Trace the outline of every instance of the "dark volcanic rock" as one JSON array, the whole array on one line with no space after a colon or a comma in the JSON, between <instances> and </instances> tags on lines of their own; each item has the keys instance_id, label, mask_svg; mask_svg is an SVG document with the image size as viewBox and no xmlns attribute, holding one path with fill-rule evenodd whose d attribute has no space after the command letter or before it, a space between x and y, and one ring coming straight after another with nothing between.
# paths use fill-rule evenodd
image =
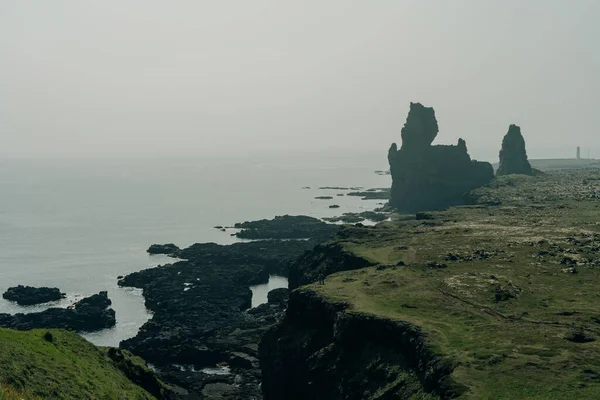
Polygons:
<instances>
[{"instance_id":1,"label":"dark volcanic rock","mask_svg":"<svg viewBox=\"0 0 600 400\"><path fill-rule=\"evenodd\" d=\"M453 364L429 352L425 344L425 336L416 325L345 310L346 305L342 303L327 302L310 291L301 289L292 292L284 320L275 326L264 335L259 348L260 362L263 376L262 389L266 400L286 399L291 400L320 399L336 400L349 399L407 399L411 398L444 399L456 398L469 389L454 382L450 376L454 368Z\"/></svg>"},{"instance_id":2,"label":"dark volcanic rock","mask_svg":"<svg viewBox=\"0 0 600 400\"><path fill-rule=\"evenodd\" d=\"M358 269L367 267L372 265L369 261L353 254L345 251L340 244L323 244L317 246L310 251L306 252L300 257L290 266L289 279L289 288L293 290L301 286L311 283L316 282L321 274L326 276L339 271Z\"/></svg>"},{"instance_id":3,"label":"dark volcanic rock","mask_svg":"<svg viewBox=\"0 0 600 400\"><path fill-rule=\"evenodd\" d=\"M51 328L64 329L76 331L97 331L115 326L116 322L114 310L108 308L111 304L106 292L100 292L100 293L83 299L72 306L68 308L51 308L42 312L25 314L17 314L13 315L5 314L0 314L0 326L2 327L20 330L25 330L47 328Z\"/></svg>"},{"instance_id":4,"label":"dark volcanic rock","mask_svg":"<svg viewBox=\"0 0 600 400\"><path fill-rule=\"evenodd\" d=\"M297 216L283 215L270 220L262 220L235 224L235 228L242 229L242 231L236 234L237 237L245 239L305 239L309 238L318 239L322 241L328 240L339 229L316 218L305 216Z\"/></svg>"},{"instance_id":5,"label":"dark volcanic rock","mask_svg":"<svg viewBox=\"0 0 600 400\"><path fill-rule=\"evenodd\" d=\"M160 377L167 382L184 388L192 393L203 393L211 398L237 399L244 398L260 398L260 371L258 363L258 344L263 333L280 320L284 312L287 289L273 291L269 295L269 303L250 310L252 293L248 286L267 282L270 274L287 275L290 263L322 240L315 237L330 237L338 228L307 217L279 217L272 221L248 222L237 226L252 232L252 237L264 237L270 240L260 240L223 246L212 243L195 244L176 253L177 257L184 260L173 264L145 270L131 274L119 281L119 285L142 288L147 308L153 311L153 318L142 327L136 337L122 342L120 346L154 364L160 372ZM228 365L230 373L213 375L201 371L217 366ZM272 237L307 237L309 240L279 240ZM189 367L182 370L174 364Z\"/></svg>"},{"instance_id":6,"label":"dark volcanic rock","mask_svg":"<svg viewBox=\"0 0 600 400\"><path fill-rule=\"evenodd\" d=\"M179 247L172 243L168 244L161 244L163 245L155 244L151 245L149 249L146 251L150 254L160 254L171 255L176 253L180 251Z\"/></svg>"},{"instance_id":7,"label":"dark volcanic rock","mask_svg":"<svg viewBox=\"0 0 600 400\"><path fill-rule=\"evenodd\" d=\"M364 221L365 218L364 218L358 214L354 213L345 213L341 216L333 217L324 217L323 220L329 222L334 223L341 222L345 223L352 224Z\"/></svg>"},{"instance_id":8,"label":"dark volcanic rock","mask_svg":"<svg viewBox=\"0 0 600 400\"><path fill-rule=\"evenodd\" d=\"M22 306L41 304L62 299L67 296L57 288L42 287L38 288L19 285L19 286L10 288L3 294L3 298L10 301L13 301Z\"/></svg>"},{"instance_id":9,"label":"dark volcanic rock","mask_svg":"<svg viewBox=\"0 0 600 400\"><path fill-rule=\"evenodd\" d=\"M390 189L384 189L370 189L366 191L351 192L346 195L360 197L364 200L390 200Z\"/></svg>"},{"instance_id":10,"label":"dark volcanic rock","mask_svg":"<svg viewBox=\"0 0 600 400\"><path fill-rule=\"evenodd\" d=\"M280 289L275 289L270 291L267 296L268 296L268 304L281 304L287 302L287 301L289 297L289 289L285 288L278 288Z\"/></svg>"},{"instance_id":11,"label":"dark volcanic rock","mask_svg":"<svg viewBox=\"0 0 600 400\"><path fill-rule=\"evenodd\" d=\"M388 157L393 182L391 192L390 206L404 212L413 212L442 209L452 205L461 204L466 193L490 182L494 176L493 168L490 163L473 161L467 151L466 142L460 138L456 146L441 145L431 146L438 133L438 126L433 108L425 107L418 103L411 103L409 113L402 131L402 146L399 150L394 142L389 150Z\"/></svg>"},{"instance_id":12,"label":"dark volcanic rock","mask_svg":"<svg viewBox=\"0 0 600 400\"><path fill-rule=\"evenodd\" d=\"M324 217L323 220L325 221L334 223L341 222L349 224L353 224L361 222L366 219L370 220L374 222L379 222L383 221L387 219L387 215L385 214L372 211L366 211L359 213L345 213L341 216L331 217Z\"/></svg>"},{"instance_id":13,"label":"dark volcanic rock","mask_svg":"<svg viewBox=\"0 0 600 400\"><path fill-rule=\"evenodd\" d=\"M518 174L533 175L533 170L528 160L527 156L525 143L520 127L513 124L509 128L508 132L505 136L502 143L502 148L499 154L500 162L497 174L498 176L514 174Z\"/></svg>"}]
</instances>

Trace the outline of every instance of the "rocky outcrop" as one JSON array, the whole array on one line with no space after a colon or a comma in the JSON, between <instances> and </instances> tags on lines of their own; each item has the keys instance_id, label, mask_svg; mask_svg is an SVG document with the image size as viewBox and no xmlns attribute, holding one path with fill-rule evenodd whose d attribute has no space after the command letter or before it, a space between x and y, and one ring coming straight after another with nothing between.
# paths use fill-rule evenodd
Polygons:
<instances>
[{"instance_id":1,"label":"rocky outcrop","mask_svg":"<svg viewBox=\"0 0 600 400\"><path fill-rule=\"evenodd\" d=\"M169 255L173 255L177 253L180 249L179 247L172 243L168 243L170 244L155 244L151 245L147 251L149 254L154 255L160 254Z\"/></svg>"},{"instance_id":2,"label":"rocky outcrop","mask_svg":"<svg viewBox=\"0 0 600 400\"><path fill-rule=\"evenodd\" d=\"M4 299L15 302L20 305L24 306L41 304L53 301L57 301L66 297L65 293L61 293L60 289L56 288L42 287L38 288L34 287L20 285L18 286L9 288L3 295Z\"/></svg>"},{"instance_id":3,"label":"rocky outcrop","mask_svg":"<svg viewBox=\"0 0 600 400\"><path fill-rule=\"evenodd\" d=\"M454 382L450 377L454 365L434 355L426 347L424 335L418 327L406 322L388 320L348 310L346 304L326 301L310 289L293 291L284 320L266 333L260 344L259 353L263 378L262 387L265 399L310 400L420 398L454 398L467 389Z\"/></svg>"},{"instance_id":4,"label":"rocky outcrop","mask_svg":"<svg viewBox=\"0 0 600 400\"><path fill-rule=\"evenodd\" d=\"M268 238L225 246L212 243L196 244L173 254L183 261L131 274L120 280L119 285L143 289L146 307L153 312L153 317L140 330L137 336L121 343L120 347L142 357L155 365L164 381L184 388L192 393L200 393L207 398L238 399L260 398L260 370L258 360L258 344L263 333L281 319L287 302L288 289L278 289L268 294L268 302L250 310L252 297L251 285L267 283L271 274L288 276L289 264L303 253L330 236L339 228L308 217L291 217L287 216L268 221L249 222L238 225L254 238ZM306 240L286 240L294 237Z\"/></svg>"},{"instance_id":5,"label":"rocky outcrop","mask_svg":"<svg viewBox=\"0 0 600 400\"><path fill-rule=\"evenodd\" d=\"M324 244L316 246L311 250L306 252L291 264L289 272L289 288L294 289L317 281L320 275L326 276L340 271L364 268L372 265L369 261L344 250L341 244L336 243L334 244ZM340 230L342 234L349 229Z\"/></svg>"},{"instance_id":6,"label":"rocky outcrop","mask_svg":"<svg viewBox=\"0 0 600 400\"><path fill-rule=\"evenodd\" d=\"M503 139L502 146L499 155L500 163L497 172L497 176L516 174L533 175L533 170L529 162L527 157L525 141L521 133L521 130L519 126L512 124L509 128L508 132Z\"/></svg>"},{"instance_id":7,"label":"rocky outcrop","mask_svg":"<svg viewBox=\"0 0 600 400\"><path fill-rule=\"evenodd\" d=\"M338 227L326 223L316 218L305 216L293 216L285 215L283 216L277 216L273 219L269 220L263 219L264 220L240 223L236 223L234 227L242 230L235 235L240 238L247 239L303 239L310 238L314 239L327 240L337 231Z\"/></svg>"},{"instance_id":8,"label":"rocky outcrop","mask_svg":"<svg viewBox=\"0 0 600 400\"><path fill-rule=\"evenodd\" d=\"M286 304L288 300L289 296L289 289L285 288L278 288L280 289L275 289L270 291L267 296L268 296L268 304L273 304L277 305Z\"/></svg>"},{"instance_id":9,"label":"rocky outcrop","mask_svg":"<svg viewBox=\"0 0 600 400\"><path fill-rule=\"evenodd\" d=\"M404 212L413 212L442 209L462 203L464 194L491 181L494 176L493 167L488 163L471 160L464 140L460 139L457 145L431 145L438 133L438 125L433 108L423 106L419 103L411 103L409 113L402 131L402 145L400 150L394 142L389 150L388 157L393 182L391 193L390 206Z\"/></svg>"},{"instance_id":10,"label":"rocky outcrop","mask_svg":"<svg viewBox=\"0 0 600 400\"><path fill-rule=\"evenodd\" d=\"M105 291L81 300L68 308L51 308L41 312L25 314L0 314L0 327L22 330L26 330L44 328L52 328L63 329L81 332L91 332L109 328L115 326L116 322L115 313L113 309L107 308L112 304Z\"/></svg>"}]
</instances>

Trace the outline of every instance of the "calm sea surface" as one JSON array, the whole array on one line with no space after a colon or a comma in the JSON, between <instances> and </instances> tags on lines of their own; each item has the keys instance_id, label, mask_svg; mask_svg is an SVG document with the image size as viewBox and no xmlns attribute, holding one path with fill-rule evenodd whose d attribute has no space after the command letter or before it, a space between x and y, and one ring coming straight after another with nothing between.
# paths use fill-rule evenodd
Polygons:
<instances>
[{"instance_id":1,"label":"calm sea surface","mask_svg":"<svg viewBox=\"0 0 600 400\"><path fill-rule=\"evenodd\" d=\"M320 217L338 215L344 212L372 209L382 201L363 201L356 197L336 197L337 191L318 190L318 186L341 186L390 187L390 177L375 175L374 170L386 168L385 154L368 156L295 156L234 159L153 159L111 160L0 160L0 292L19 284L35 286L56 286L69 295L67 299L52 306L65 306L77 299L107 289L118 319L116 328L84 336L99 345L117 345L121 340L134 336L139 328L150 316L145 309L140 291L120 288L116 285L118 276L169 262L169 257L149 256L145 252L150 244L174 242L182 248L197 242L233 243L234 238L212 227L286 214ZM21 307L0 298L0 313L32 312L41 310L49 306ZM285 285L285 280L274 278L270 284L255 288L254 306L265 300L268 289ZM315 200L315 196L329 194L335 197L333 201ZM328 204L340 204L340 209L329 209Z\"/></svg>"}]
</instances>

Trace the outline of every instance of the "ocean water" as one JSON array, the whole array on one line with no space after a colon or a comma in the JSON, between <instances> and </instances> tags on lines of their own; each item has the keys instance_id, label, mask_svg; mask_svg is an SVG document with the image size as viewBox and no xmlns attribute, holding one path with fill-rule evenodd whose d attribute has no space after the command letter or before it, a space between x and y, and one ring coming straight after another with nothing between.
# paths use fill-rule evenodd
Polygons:
<instances>
[{"instance_id":1,"label":"ocean water","mask_svg":"<svg viewBox=\"0 0 600 400\"><path fill-rule=\"evenodd\" d=\"M104 290L108 291L117 315L117 327L84 336L96 344L116 346L121 340L134 336L150 315L145 309L140 290L117 287L116 277L172 261L168 257L147 255L146 250L153 243L174 243L183 248L197 242L233 243L236 239L213 227L285 214L321 217L339 215L344 212L370 210L383 201L364 201L357 197L336 197L337 191L318 190L318 186L342 186L389 187L391 181L388 176L379 176L373 171L386 168L385 154L355 155L285 155L274 157L207 157L195 159L140 159L0 160L0 293L17 284L58 287L69 296L56 304L31 307L21 307L0 298L0 313L33 312L52 306L67 306L77 299ZM269 289L285 285L285 281L275 278L269 284L253 288L255 305L265 301ZM334 195L333 201L313 199L321 195ZM329 209L328 204L340 204L341 209Z\"/></svg>"}]
</instances>

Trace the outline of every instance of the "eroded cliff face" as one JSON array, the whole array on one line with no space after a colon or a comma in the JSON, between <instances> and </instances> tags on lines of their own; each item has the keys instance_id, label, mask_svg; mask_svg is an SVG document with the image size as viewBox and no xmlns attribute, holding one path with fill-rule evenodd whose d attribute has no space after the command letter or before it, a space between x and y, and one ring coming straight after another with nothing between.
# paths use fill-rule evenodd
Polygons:
<instances>
[{"instance_id":1,"label":"eroded cliff face","mask_svg":"<svg viewBox=\"0 0 600 400\"><path fill-rule=\"evenodd\" d=\"M402 131L402 145L399 150L395 142L390 148L388 156L393 183L391 194L390 206L404 212L413 212L443 209L449 206L462 203L464 194L491 181L494 176L493 168L490 163L471 160L464 140L460 139L457 145L431 145L438 133L438 125L433 108L423 106L419 103L411 103L409 113Z\"/></svg>"},{"instance_id":2,"label":"eroded cliff face","mask_svg":"<svg viewBox=\"0 0 600 400\"><path fill-rule=\"evenodd\" d=\"M328 399L407 399L413 396L424 399L440 399L456 397L466 390L449 378L453 368L452 364L432 354L425 345L424 335L419 328L409 323L390 320L351 311L346 304L327 301L308 288L302 288L292 293L285 319L265 334L260 344L259 351L263 379L262 386L265 399Z\"/></svg>"},{"instance_id":3,"label":"eroded cliff face","mask_svg":"<svg viewBox=\"0 0 600 400\"><path fill-rule=\"evenodd\" d=\"M519 126L512 124L509 128L508 132L503 139L502 146L499 155L500 162L497 174L498 176L515 174L533 175L533 170L528 160L526 149L525 141L523 137Z\"/></svg>"},{"instance_id":4,"label":"eroded cliff face","mask_svg":"<svg viewBox=\"0 0 600 400\"><path fill-rule=\"evenodd\" d=\"M370 262L349 252L345 251L342 245L337 243L316 245L314 249L307 251L290 265L289 274L289 288L293 290L301 286L315 282L318 280L319 275L326 276L340 271L364 268L370 266ZM342 237L345 232L349 231L348 227L340 231Z\"/></svg>"}]
</instances>

